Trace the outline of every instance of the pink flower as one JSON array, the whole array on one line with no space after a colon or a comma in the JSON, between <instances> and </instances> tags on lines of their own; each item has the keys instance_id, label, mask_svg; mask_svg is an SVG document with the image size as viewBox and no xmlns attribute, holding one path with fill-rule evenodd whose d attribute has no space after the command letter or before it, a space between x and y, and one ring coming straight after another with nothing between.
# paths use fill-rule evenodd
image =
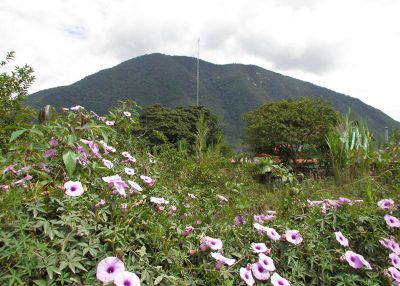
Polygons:
<instances>
[{"instance_id":1,"label":"pink flower","mask_svg":"<svg viewBox=\"0 0 400 286\"><path fill-rule=\"evenodd\" d=\"M141 285L139 277L134 273L126 271L119 271L115 276L114 282L115 286L139 286Z\"/></svg>"},{"instance_id":2,"label":"pink flower","mask_svg":"<svg viewBox=\"0 0 400 286\"><path fill-rule=\"evenodd\" d=\"M128 161L129 161L133 163L135 163L137 161L135 157L131 156L128 157Z\"/></svg>"},{"instance_id":3,"label":"pink flower","mask_svg":"<svg viewBox=\"0 0 400 286\"><path fill-rule=\"evenodd\" d=\"M106 201L102 199L97 203L96 203L94 207L97 208L101 207L101 206L105 205Z\"/></svg>"},{"instance_id":4,"label":"pink flower","mask_svg":"<svg viewBox=\"0 0 400 286\"><path fill-rule=\"evenodd\" d=\"M65 194L69 196L79 196L83 194L85 192L81 183L77 181L76 182L72 181L69 181L64 184Z\"/></svg>"},{"instance_id":5,"label":"pink flower","mask_svg":"<svg viewBox=\"0 0 400 286\"><path fill-rule=\"evenodd\" d=\"M114 126L115 125L115 121L106 121L105 124L109 126Z\"/></svg>"},{"instance_id":6,"label":"pink flower","mask_svg":"<svg viewBox=\"0 0 400 286\"><path fill-rule=\"evenodd\" d=\"M224 264L228 264L226 265L231 266L235 263L235 259L232 259L224 257L223 255L218 252L212 252L211 255L213 258L217 260L217 262L215 266L216 269L220 269Z\"/></svg>"},{"instance_id":7,"label":"pink flower","mask_svg":"<svg viewBox=\"0 0 400 286\"><path fill-rule=\"evenodd\" d=\"M116 149L114 147L107 145L107 143L102 140L100 141L99 141L101 145L102 145L105 150L106 153L115 153L116 151Z\"/></svg>"},{"instance_id":8,"label":"pink flower","mask_svg":"<svg viewBox=\"0 0 400 286\"><path fill-rule=\"evenodd\" d=\"M280 240L281 236L277 233L275 229L271 228L268 228L267 226L266 230L267 236L271 239L275 241L276 241Z\"/></svg>"},{"instance_id":9,"label":"pink flower","mask_svg":"<svg viewBox=\"0 0 400 286\"><path fill-rule=\"evenodd\" d=\"M158 205L167 204L170 202L168 201L163 198L151 197L150 199L150 203L151 202Z\"/></svg>"},{"instance_id":10,"label":"pink flower","mask_svg":"<svg viewBox=\"0 0 400 286\"><path fill-rule=\"evenodd\" d=\"M57 150L55 149L49 149L45 151L44 156L46 158L52 157L53 156L57 154Z\"/></svg>"},{"instance_id":11,"label":"pink flower","mask_svg":"<svg viewBox=\"0 0 400 286\"><path fill-rule=\"evenodd\" d=\"M398 228L400 227L400 223L399 219L396 218L396 217L386 214L384 217L385 220L388 226L394 228Z\"/></svg>"},{"instance_id":12,"label":"pink flower","mask_svg":"<svg viewBox=\"0 0 400 286\"><path fill-rule=\"evenodd\" d=\"M126 158L132 157L131 156L128 152L124 151L123 153L122 151L122 156Z\"/></svg>"},{"instance_id":13,"label":"pink flower","mask_svg":"<svg viewBox=\"0 0 400 286\"><path fill-rule=\"evenodd\" d=\"M133 189L139 192L141 192L143 190L141 186L140 185L133 181L128 180L127 183L128 181L128 183L132 188Z\"/></svg>"},{"instance_id":14,"label":"pink flower","mask_svg":"<svg viewBox=\"0 0 400 286\"><path fill-rule=\"evenodd\" d=\"M104 159L102 161L105 167L107 167L109 169L113 168L113 163L111 161Z\"/></svg>"},{"instance_id":15,"label":"pink flower","mask_svg":"<svg viewBox=\"0 0 400 286\"><path fill-rule=\"evenodd\" d=\"M118 273L124 271L125 269L124 263L119 259L116 257L108 257L100 261L100 262L97 267L96 275L97 279L104 283L108 283L114 281L115 278Z\"/></svg>"},{"instance_id":16,"label":"pink flower","mask_svg":"<svg viewBox=\"0 0 400 286\"><path fill-rule=\"evenodd\" d=\"M200 246L201 250L205 250L210 248L213 250L221 250L223 245L221 240L207 236L201 238L201 244Z\"/></svg>"},{"instance_id":17,"label":"pink flower","mask_svg":"<svg viewBox=\"0 0 400 286\"><path fill-rule=\"evenodd\" d=\"M252 242L251 247L254 253L258 254L259 253L264 253L269 254L271 250L272 249L266 248L268 247L264 244L266 243L253 243Z\"/></svg>"},{"instance_id":18,"label":"pink flower","mask_svg":"<svg viewBox=\"0 0 400 286\"><path fill-rule=\"evenodd\" d=\"M400 255L400 245L392 238L389 239L385 238L379 241L384 247L390 250L398 255Z\"/></svg>"},{"instance_id":19,"label":"pink flower","mask_svg":"<svg viewBox=\"0 0 400 286\"><path fill-rule=\"evenodd\" d=\"M400 257L396 254L395 253L391 253L389 256L389 257L391 260L392 265L398 269L400 269Z\"/></svg>"},{"instance_id":20,"label":"pink flower","mask_svg":"<svg viewBox=\"0 0 400 286\"><path fill-rule=\"evenodd\" d=\"M300 244L303 240L303 239L300 233L296 230L288 230L287 232L286 230L285 236L286 240L291 243L296 245Z\"/></svg>"},{"instance_id":21,"label":"pink flower","mask_svg":"<svg viewBox=\"0 0 400 286\"><path fill-rule=\"evenodd\" d=\"M135 174L135 170L130 168L125 167L127 168L125 168L125 173L128 175L134 175Z\"/></svg>"},{"instance_id":22,"label":"pink flower","mask_svg":"<svg viewBox=\"0 0 400 286\"><path fill-rule=\"evenodd\" d=\"M128 206L128 204L127 203L123 203L119 206L121 207L121 211L124 212L125 212Z\"/></svg>"},{"instance_id":23,"label":"pink flower","mask_svg":"<svg viewBox=\"0 0 400 286\"><path fill-rule=\"evenodd\" d=\"M261 263L258 262L253 264L252 265L251 267L254 277L258 280L264 281L269 279L270 275L269 271L265 269Z\"/></svg>"},{"instance_id":24,"label":"pink flower","mask_svg":"<svg viewBox=\"0 0 400 286\"><path fill-rule=\"evenodd\" d=\"M263 223L265 221L270 221L275 219L277 217L274 215L265 215L261 214L259 215L255 215L253 216L254 220L255 221L259 223Z\"/></svg>"},{"instance_id":25,"label":"pink flower","mask_svg":"<svg viewBox=\"0 0 400 286\"><path fill-rule=\"evenodd\" d=\"M339 243L340 244L345 247L348 247L349 245L348 239L345 237L344 236L341 232L335 232L336 239Z\"/></svg>"},{"instance_id":26,"label":"pink flower","mask_svg":"<svg viewBox=\"0 0 400 286\"><path fill-rule=\"evenodd\" d=\"M0 185L0 191L8 191L10 187L7 185Z\"/></svg>"},{"instance_id":27,"label":"pink flower","mask_svg":"<svg viewBox=\"0 0 400 286\"><path fill-rule=\"evenodd\" d=\"M252 274L250 270L247 269L242 267L241 269L240 267L240 276L243 281L249 286L255 285L254 284L255 282Z\"/></svg>"},{"instance_id":28,"label":"pink flower","mask_svg":"<svg viewBox=\"0 0 400 286\"><path fill-rule=\"evenodd\" d=\"M365 260L363 256L356 253L352 251L346 251L345 256L344 254L344 259L348 262L350 266L356 269L364 268L365 267L368 269L372 269L369 263Z\"/></svg>"},{"instance_id":29,"label":"pink flower","mask_svg":"<svg viewBox=\"0 0 400 286\"><path fill-rule=\"evenodd\" d=\"M275 286L289 286L291 285L289 281L284 278L281 277L278 273L274 273L271 277L271 283Z\"/></svg>"},{"instance_id":30,"label":"pink flower","mask_svg":"<svg viewBox=\"0 0 400 286\"><path fill-rule=\"evenodd\" d=\"M146 185L150 187L154 185L155 181L153 178L143 175L140 176L140 177Z\"/></svg>"},{"instance_id":31,"label":"pink flower","mask_svg":"<svg viewBox=\"0 0 400 286\"><path fill-rule=\"evenodd\" d=\"M273 271L275 271L275 267L272 258L269 257L262 253L260 253L259 256L259 262L264 268L265 269L272 272Z\"/></svg>"},{"instance_id":32,"label":"pink flower","mask_svg":"<svg viewBox=\"0 0 400 286\"><path fill-rule=\"evenodd\" d=\"M194 228L193 226L186 226L185 230L180 234L185 237L189 235L189 234L193 232Z\"/></svg>"},{"instance_id":33,"label":"pink flower","mask_svg":"<svg viewBox=\"0 0 400 286\"><path fill-rule=\"evenodd\" d=\"M123 112L123 114L127 117L131 117L131 113L127 111Z\"/></svg>"},{"instance_id":34,"label":"pink flower","mask_svg":"<svg viewBox=\"0 0 400 286\"><path fill-rule=\"evenodd\" d=\"M54 147L58 145L58 142L53 136L48 143L49 143L49 145Z\"/></svg>"},{"instance_id":35,"label":"pink flower","mask_svg":"<svg viewBox=\"0 0 400 286\"><path fill-rule=\"evenodd\" d=\"M246 219L241 215L237 215L235 218L235 225L247 224L246 223Z\"/></svg>"},{"instance_id":36,"label":"pink flower","mask_svg":"<svg viewBox=\"0 0 400 286\"><path fill-rule=\"evenodd\" d=\"M260 232L267 232L268 228L264 226L262 226L262 225L258 223L254 223L253 225L255 229L259 231Z\"/></svg>"},{"instance_id":37,"label":"pink flower","mask_svg":"<svg viewBox=\"0 0 400 286\"><path fill-rule=\"evenodd\" d=\"M377 203L377 204L379 208L383 210L387 210L394 207L394 201L391 199L383 199L381 200Z\"/></svg>"},{"instance_id":38,"label":"pink flower","mask_svg":"<svg viewBox=\"0 0 400 286\"><path fill-rule=\"evenodd\" d=\"M390 274L393 280L398 281L396 282L400 282L400 271L394 267L390 267L389 266L388 271Z\"/></svg>"},{"instance_id":39,"label":"pink flower","mask_svg":"<svg viewBox=\"0 0 400 286\"><path fill-rule=\"evenodd\" d=\"M124 197L126 197L125 187L127 187L127 184L123 181L119 175L113 175L115 176L103 177L102 176L103 181L107 182L112 189L113 189L114 193L117 193Z\"/></svg>"},{"instance_id":40,"label":"pink flower","mask_svg":"<svg viewBox=\"0 0 400 286\"><path fill-rule=\"evenodd\" d=\"M218 198L220 203L228 202L228 199L225 197L221 195L217 195L217 199Z\"/></svg>"}]
</instances>

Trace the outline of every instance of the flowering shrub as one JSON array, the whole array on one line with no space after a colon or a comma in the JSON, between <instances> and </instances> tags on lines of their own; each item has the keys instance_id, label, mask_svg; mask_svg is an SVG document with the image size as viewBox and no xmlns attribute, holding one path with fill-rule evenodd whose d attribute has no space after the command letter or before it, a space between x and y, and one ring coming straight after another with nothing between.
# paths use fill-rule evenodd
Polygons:
<instances>
[{"instance_id":1,"label":"flowering shrub","mask_svg":"<svg viewBox=\"0 0 400 286\"><path fill-rule=\"evenodd\" d=\"M342 193L314 192L306 184L298 186L297 192L290 186L272 190L252 179L252 169L240 164L232 164L218 152L211 150L203 155L201 160L194 160L184 151L166 146L151 155L133 134L138 114L136 109L125 104L103 117L79 107L69 108L58 119L12 134L13 145L6 154L1 154L0 213L0 285L101 285L105 283L120 285L257 285L349 285L389 285L399 280L400 255L398 221L398 186L392 186L375 201L366 200L358 190L343 189Z\"/></svg>"}]
</instances>

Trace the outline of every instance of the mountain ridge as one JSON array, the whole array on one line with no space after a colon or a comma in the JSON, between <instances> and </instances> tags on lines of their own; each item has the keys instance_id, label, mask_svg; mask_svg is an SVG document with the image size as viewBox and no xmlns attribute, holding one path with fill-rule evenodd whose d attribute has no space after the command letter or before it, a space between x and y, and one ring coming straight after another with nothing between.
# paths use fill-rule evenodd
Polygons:
<instances>
[{"instance_id":1,"label":"mountain ridge","mask_svg":"<svg viewBox=\"0 0 400 286\"><path fill-rule=\"evenodd\" d=\"M364 103L360 100L305 81L300 80L253 65L247 65L236 63L218 65L200 59L200 70L199 93L200 103L211 109L219 117L224 134L229 142L236 146L240 146L240 137L243 136L244 124L242 117L244 113L254 109L267 100L275 100L293 97L308 96L325 99L344 115L351 108L354 118L366 121L371 130L378 138L383 137L385 125L391 129L400 128L400 124L381 111ZM27 100L28 104L39 107L49 104L59 107L79 104L100 113L106 112L109 107L117 106L118 100L134 99L139 105L146 106L158 103L169 107L196 105L196 58L184 56L171 56L158 53L151 53L127 60L113 67L101 70L70 85L42 90L32 94Z\"/></svg>"}]
</instances>

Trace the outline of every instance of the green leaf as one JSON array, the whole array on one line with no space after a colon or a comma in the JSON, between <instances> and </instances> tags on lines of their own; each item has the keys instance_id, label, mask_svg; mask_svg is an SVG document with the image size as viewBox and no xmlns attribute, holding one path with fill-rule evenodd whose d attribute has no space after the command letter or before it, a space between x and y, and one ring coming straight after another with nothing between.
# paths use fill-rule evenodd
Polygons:
<instances>
[{"instance_id":1,"label":"green leaf","mask_svg":"<svg viewBox=\"0 0 400 286\"><path fill-rule=\"evenodd\" d=\"M154 281L154 285L157 285L163 280L164 276L162 275L160 276L158 276Z\"/></svg>"},{"instance_id":2,"label":"green leaf","mask_svg":"<svg viewBox=\"0 0 400 286\"><path fill-rule=\"evenodd\" d=\"M63 155L63 160L69 176L72 176L75 169L78 156L77 153L76 153L71 150L67 150Z\"/></svg>"},{"instance_id":3,"label":"green leaf","mask_svg":"<svg viewBox=\"0 0 400 286\"><path fill-rule=\"evenodd\" d=\"M9 142L11 142L15 140L19 137L28 130L26 129L21 129L23 130L18 130L13 132L11 135Z\"/></svg>"},{"instance_id":4,"label":"green leaf","mask_svg":"<svg viewBox=\"0 0 400 286\"><path fill-rule=\"evenodd\" d=\"M38 135L43 137L45 135L42 133L43 132L39 130L34 127L33 128L29 130L31 131L29 132L34 133Z\"/></svg>"}]
</instances>

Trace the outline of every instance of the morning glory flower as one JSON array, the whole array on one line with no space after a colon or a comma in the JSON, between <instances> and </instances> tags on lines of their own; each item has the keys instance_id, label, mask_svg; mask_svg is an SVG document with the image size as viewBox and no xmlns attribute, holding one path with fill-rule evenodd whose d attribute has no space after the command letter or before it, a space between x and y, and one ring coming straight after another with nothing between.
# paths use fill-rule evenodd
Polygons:
<instances>
[{"instance_id":1,"label":"morning glory flower","mask_svg":"<svg viewBox=\"0 0 400 286\"><path fill-rule=\"evenodd\" d=\"M102 161L105 167L107 167L109 169L113 168L113 163L111 161L104 159Z\"/></svg>"},{"instance_id":2,"label":"morning glory flower","mask_svg":"<svg viewBox=\"0 0 400 286\"><path fill-rule=\"evenodd\" d=\"M340 244L345 247L348 247L349 245L348 239L345 237L344 236L341 232L335 232L336 239L339 243Z\"/></svg>"},{"instance_id":3,"label":"morning glory flower","mask_svg":"<svg viewBox=\"0 0 400 286\"><path fill-rule=\"evenodd\" d=\"M266 230L267 236L271 239L276 241L280 240L281 236L277 233L275 229L271 228L268 228L267 226Z\"/></svg>"},{"instance_id":4,"label":"morning glory flower","mask_svg":"<svg viewBox=\"0 0 400 286\"><path fill-rule=\"evenodd\" d=\"M125 151L121 153L123 157L128 158L131 156L127 151Z\"/></svg>"},{"instance_id":5,"label":"morning glory flower","mask_svg":"<svg viewBox=\"0 0 400 286\"><path fill-rule=\"evenodd\" d=\"M201 238L201 243L200 248L201 250L205 250L210 248L213 250L218 250L222 249L223 244L221 240L207 236Z\"/></svg>"},{"instance_id":6,"label":"morning glory flower","mask_svg":"<svg viewBox=\"0 0 400 286\"><path fill-rule=\"evenodd\" d=\"M219 200L220 203L227 202L228 202L228 199L225 197L221 195L217 195L219 194L216 195Z\"/></svg>"},{"instance_id":7,"label":"morning glory flower","mask_svg":"<svg viewBox=\"0 0 400 286\"><path fill-rule=\"evenodd\" d=\"M155 181L153 178L143 175L140 176L140 177L146 185L150 187L154 185Z\"/></svg>"},{"instance_id":8,"label":"morning glory flower","mask_svg":"<svg viewBox=\"0 0 400 286\"><path fill-rule=\"evenodd\" d=\"M116 257L108 257L100 261L100 262L97 267L96 275L97 279L104 283L108 283L114 281L115 278L118 273L124 271L125 269L124 263L118 258Z\"/></svg>"},{"instance_id":9,"label":"morning glory flower","mask_svg":"<svg viewBox=\"0 0 400 286\"><path fill-rule=\"evenodd\" d=\"M229 265L227 266L232 266L235 262L237 260L233 259L227 258L218 252L212 252L211 255L213 258L217 260L217 262L215 266L216 269L219 269L225 264Z\"/></svg>"},{"instance_id":10,"label":"morning glory flower","mask_svg":"<svg viewBox=\"0 0 400 286\"><path fill-rule=\"evenodd\" d=\"M134 273L126 271L121 271L116 274L114 281L115 286L139 286L141 285L139 277Z\"/></svg>"},{"instance_id":11,"label":"morning glory flower","mask_svg":"<svg viewBox=\"0 0 400 286\"><path fill-rule=\"evenodd\" d=\"M275 266L273 261L272 258L269 257L262 253L260 253L259 256L259 263L267 270L273 272L271 271L275 271Z\"/></svg>"},{"instance_id":12,"label":"morning glory flower","mask_svg":"<svg viewBox=\"0 0 400 286\"><path fill-rule=\"evenodd\" d=\"M387 210L394 207L394 201L391 199L383 199L381 200L377 203L377 204L379 208L383 210Z\"/></svg>"},{"instance_id":13,"label":"morning glory flower","mask_svg":"<svg viewBox=\"0 0 400 286\"><path fill-rule=\"evenodd\" d=\"M163 198L151 197L150 200L150 202L154 203L158 205L167 204L170 202L168 201Z\"/></svg>"},{"instance_id":14,"label":"morning glory flower","mask_svg":"<svg viewBox=\"0 0 400 286\"><path fill-rule=\"evenodd\" d=\"M391 260L392 265L398 269L400 269L400 257L396 254L395 253L391 253L389 256L389 257Z\"/></svg>"},{"instance_id":15,"label":"morning glory flower","mask_svg":"<svg viewBox=\"0 0 400 286\"><path fill-rule=\"evenodd\" d=\"M134 175L135 174L135 170L131 168L125 167L125 173L128 175Z\"/></svg>"},{"instance_id":16,"label":"morning glory flower","mask_svg":"<svg viewBox=\"0 0 400 286\"><path fill-rule=\"evenodd\" d=\"M127 183L128 181L128 183L132 188L133 189L139 192L141 192L143 190L141 186L140 185L133 181L128 180Z\"/></svg>"},{"instance_id":17,"label":"morning glory flower","mask_svg":"<svg viewBox=\"0 0 400 286\"><path fill-rule=\"evenodd\" d=\"M400 246L393 238L387 239L389 238L385 238L379 241L384 247L390 250L398 255L400 255Z\"/></svg>"},{"instance_id":18,"label":"morning glory flower","mask_svg":"<svg viewBox=\"0 0 400 286\"><path fill-rule=\"evenodd\" d=\"M83 106L77 105L72 107L71 106L70 110L76 111L80 109L85 109Z\"/></svg>"},{"instance_id":19,"label":"morning glory flower","mask_svg":"<svg viewBox=\"0 0 400 286\"><path fill-rule=\"evenodd\" d=\"M137 161L135 157L131 156L128 157L128 161L129 161L133 163L135 163Z\"/></svg>"},{"instance_id":20,"label":"morning glory flower","mask_svg":"<svg viewBox=\"0 0 400 286\"><path fill-rule=\"evenodd\" d=\"M240 276L243 281L249 286L255 285L254 284L255 282L251 271L246 268L242 268L244 267L240 268Z\"/></svg>"},{"instance_id":21,"label":"morning glory flower","mask_svg":"<svg viewBox=\"0 0 400 286\"><path fill-rule=\"evenodd\" d=\"M240 215L237 215L234 220L235 221L235 225L237 225L246 224L246 220L244 216Z\"/></svg>"},{"instance_id":22,"label":"morning glory flower","mask_svg":"<svg viewBox=\"0 0 400 286\"><path fill-rule=\"evenodd\" d=\"M285 234L285 239L289 242L296 245L300 244L303 240L303 239L300 233L296 230L287 230Z\"/></svg>"},{"instance_id":23,"label":"morning glory flower","mask_svg":"<svg viewBox=\"0 0 400 286\"><path fill-rule=\"evenodd\" d=\"M109 126L114 126L115 125L115 121L106 121L105 124Z\"/></svg>"},{"instance_id":24,"label":"morning glory flower","mask_svg":"<svg viewBox=\"0 0 400 286\"><path fill-rule=\"evenodd\" d=\"M83 194L85 192L81 183L77 181L76 182L72 181L69 181L64 184L65 194L69 196L79 196Z\"/></svg>"},{"instance_id":25,"label":"morning glory flower","mask_svg":"<svg viewBox=\"0 0 400 286\"><path fill-rule=\"evenodd\" d=\"M278 273L274 273L271 277L271 283L275 286L289 286L291 285L289 281L284 278L281 277Z\"/></svg>"},{"instance_id":26,"label":"morning glory flower","mask_svg":"<svg viewBox=\"0 0 400 286\"><path fill-rule=\"evenodd\" d=\"M385 220L388 226L394 228L399 228L400 226L400 220L393 216L386 214L384 217Z\"/></svg>"},{"instance_id":27,"label":"morning glory flower","mask_svg":"<svg viewBox=\"0 0 400 286\"><path fill-rule=\"evenodd\" d=\"M123 112L123 114L127 117L131 117L131 113L127 111Z\"/></svg>"},{"instance_id":28,"label":"morning glory flower","mask_svg":"<svg viewBox=\"0 0 400 286\"><path fill-rule=\"evenodd\" d=\"M389 266L388 271L390 274L393 280L397 281L398 283L400 280L400 271L394 267L390 267Z\"/></svg>"},{"instance_id":29,"label":"morning glory flower","mask_svg":"<svg viewBox=\"0 0 400 286\"><path fill-rule=\"evenodd\" d=\"M57 154L57 150L55 149L49 149L45 151L44 156L46 158L52 157L53 156Z\"/></svg>"},{"instance_id":30,"label":"morning glory flower","mask_svg":"<svg viewBox=\"0 0 400 286\"><path fill-rule=\"evenodd\" d=\"M58 145L58 143L57 138L56 140L53 136L48 143L49 143L49 145L54 147Z\"/></svg>"},{"instance_id":31,"label":"morning glory flower","mask_svg":"<svg viewBox=\"0 0 400 286\"><path fill-rule=\"evenodd\" d=\"M189 234L193 232L194 228L193 226L186 226L185 230L180 234L185 237L189 235Z\"/></svg>"},{"instance_id":32,"label":"morning glory flower","mask_svg":"<svg viewBox=\"0 0 400 286\"><path fill-rule=\"evenodd\" d=\"M364 268L365 267L370 270L371 269L372 269L369 263L365 260L363 256L356 253L352 251L346 251L345 256L344 254L344 259L348 262L350 266L356 269Z\"/></svg>"},{"instance_id":33,"label":"morning glory flower","mask_svg":"<svg viewBox=\"0 0 400 286\"><path fill-rule=\"evenodd\" d=\"M258 254L260 253L264 253L269 254L271 250L271 249L268 248L265 244L266 243L253 243L252 242L251 247L254 253Z\"/></svg>"},{"instance_id":34,"label":"morning glory flower","mask_svg":"<svg viewBox=\"0 0 400 286\"><path fill-rule=\"evenodd\" d=\"M261 263L259 262L252 264L251 269L254 276L257 280L264 281L269 279L270 275L269 271L265 269Z\"/></svg>"}]
</instances>

